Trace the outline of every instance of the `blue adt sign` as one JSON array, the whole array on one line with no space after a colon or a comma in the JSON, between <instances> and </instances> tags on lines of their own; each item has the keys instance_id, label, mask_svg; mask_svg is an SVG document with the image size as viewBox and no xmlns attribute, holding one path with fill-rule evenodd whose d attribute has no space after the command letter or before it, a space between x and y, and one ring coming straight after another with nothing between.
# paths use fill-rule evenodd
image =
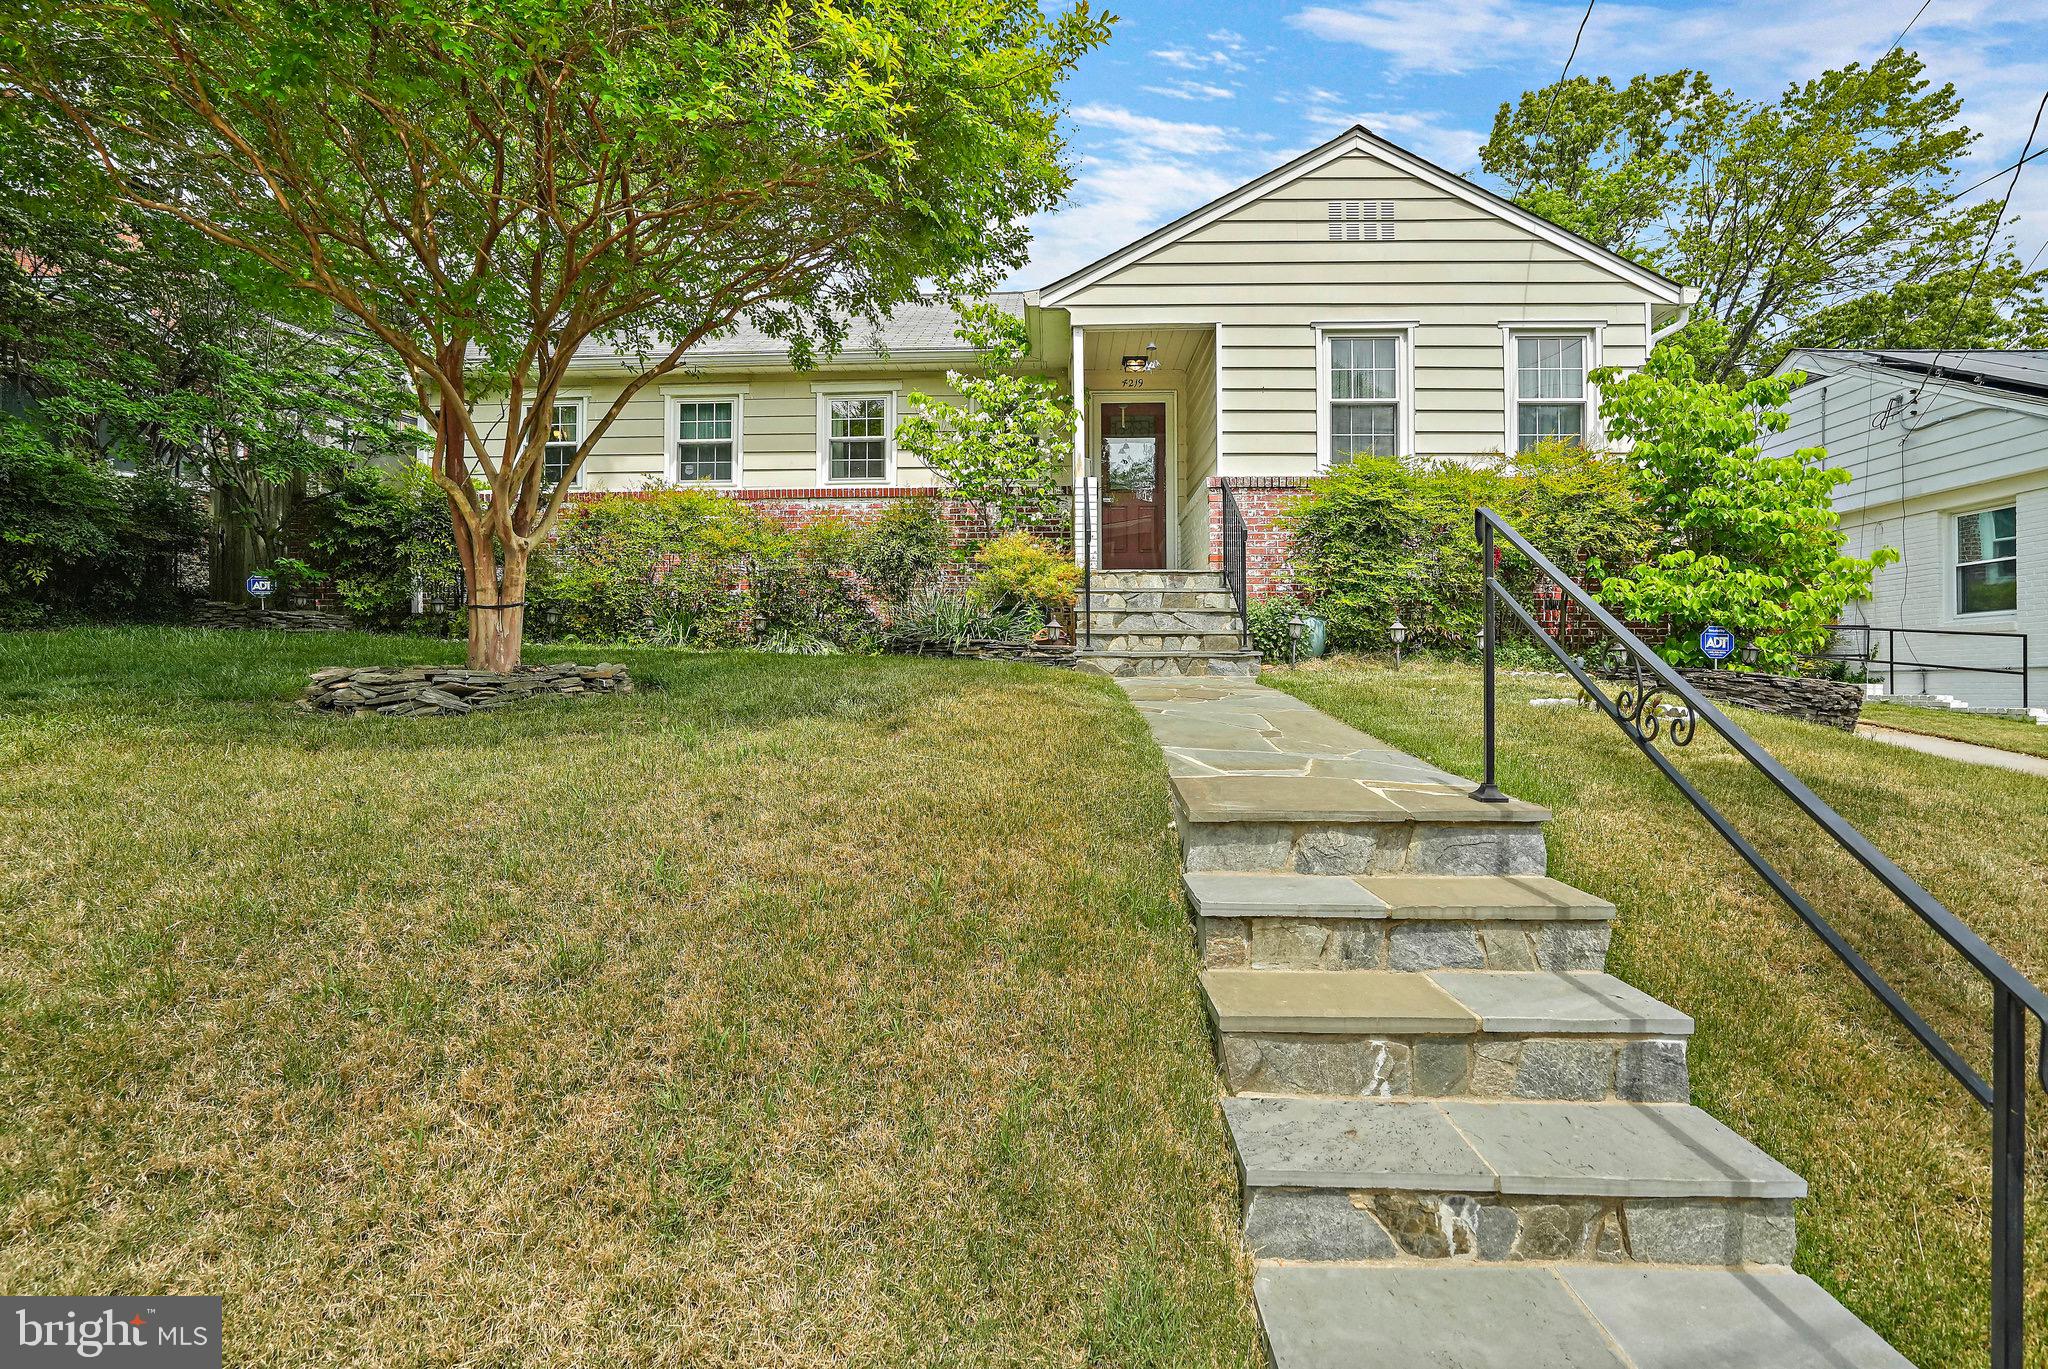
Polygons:
<instances>
[{"instance_id":1,"label":"blue adt sign","mask_svg":"<svg viewBox=\"0 0 2048 1369\"><path fill-rule=\"evenodd\" d=\"M267 598L274 593L276 587L274 577L267 574L257 573L249 575L245 581L245 589L252 597Z\"/></svg>"},{"instance_id":2,"label":"blue adt sign","mask_svg":"<svg viewBox=\"0 0 2048 1369\"><path fill-rule=\"evenodd\" d=\"M1734 653L1735 641L1732 632L1724 628L1716 626L1708 626L1701 631L1699 641L1702 652L1711 660L1718 662L1726 659Z\"/></svg>"}]
</instances>

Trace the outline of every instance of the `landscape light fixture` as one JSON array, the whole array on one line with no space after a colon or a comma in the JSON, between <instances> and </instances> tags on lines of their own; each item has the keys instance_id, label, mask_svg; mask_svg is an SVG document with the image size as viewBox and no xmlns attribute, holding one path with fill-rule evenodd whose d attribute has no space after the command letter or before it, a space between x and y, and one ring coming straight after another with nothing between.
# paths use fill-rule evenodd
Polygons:
<instances>
[{"instance_id":1,"label":"landscape light fixture","mask_svg":"<svg viewBox=\"0 0 2048 1369\"><path fill-rule=\"evenodd\" d=\"M1402 623L1397 614L1388 629L1389 636L1394 648L1394 668L1398 670L1401 664L1403 644L1408 634L1408 628Z\"/></svg>"},{"instance_id":2,"label":"landscape light fixture","mask_svg":"<svg viewBox=\"0 0 2048 1369\"><path fill-rule=\"evenodd\" d=\"M1290 641L1290 665L1298 664L1299 650L1307 625L1306 620L1298 613L1289 618L1287 624Z\"/></svg>"},{"instance_id":3,"label":"landscape light fixture","mask_svg":"<svg viewBox=\"0 0 2048 1369\"><path fill-rule=\"evenodd\" d=\"M1754 639L1750 639L1743 648L1741 654L1743 665L1754 668L1760 656L1760 651Z\"/></svg>"}]
</instances>

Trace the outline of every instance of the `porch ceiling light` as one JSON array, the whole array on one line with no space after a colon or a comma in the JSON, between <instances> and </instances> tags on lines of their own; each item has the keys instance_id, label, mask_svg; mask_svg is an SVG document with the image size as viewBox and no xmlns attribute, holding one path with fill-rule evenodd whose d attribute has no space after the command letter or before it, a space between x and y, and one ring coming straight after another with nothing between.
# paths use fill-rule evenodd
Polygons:
<instances>
[{"instance_id":1,"label":"porch ceiling light","mask_svg":"<svg viewBox=\"0 0 2048 1369\"><path fill-rule=\"evenodd\" d=\"M1131 354L1121 357L1121 369L1128 373L1143 373L1157 368L1157 360L1145 354Z\"/></svg>"}]
</instances>

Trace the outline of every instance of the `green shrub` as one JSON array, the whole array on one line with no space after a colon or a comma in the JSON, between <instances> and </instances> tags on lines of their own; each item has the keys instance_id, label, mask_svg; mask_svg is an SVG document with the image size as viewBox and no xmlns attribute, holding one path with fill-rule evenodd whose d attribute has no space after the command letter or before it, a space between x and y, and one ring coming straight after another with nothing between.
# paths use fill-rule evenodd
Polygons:
<instances>
[{"instance_id":1,"label":"green shrub","mask_svg":"<svg viewBox=\"0 0 2048 1369\"><path fill-rule=\"evenodd\" d=\"M1287 661L1293 649L1289 620L1297 613L1309 611L1298 597L1275 595L1251 603L1247 612L1247 623L1253 647L1271 664Z\"/></svg>"},{"instance_id":2,"label":"green shrub","mask_svg":"<svg viewBox=\"0 0 2048 1369\"><path fill-rule=\"evenodd\" d=\"M977 602L988 609L1031 608L1048 617L1074 604L1081 578L1080 567L1070 558L1028 533L1012 532L982 545L973 559L981 569L974 579L971 592Z\"/></svg>"},{"instance_id":3,"label":"green shrub","mask_svg":"<svg viewBox=\"0 0 2048 1369\"><path fill-rule=\"evenodd\" d=\"M1492 507L1563 568L1584 580L1604 569L1634 565L1648 552L1654 530L1625 464L1614 458L1561 444L1547 444L1512 460L1499 457L1473 462L1359 458L1321 478L1281 516L1293 540L1293 571L1303 596L1327 622L1333 647L1386 650L1388 624L1399 615L1415 647L1470 645L1480 628L1480 569L1473 514L1481 506ZM1502 575L1526 591L1535 578L1520 557L1503 556Z\"/></svg>"},{"instance_id":4,"label":"green shrub","mask_svg":"<svg viewBox=\"0 0 2048 1369\"><path fill-rule=\"evenodd\" d=\"M54 446L34 425L14 414L0 414L0 627L21 628L72 620L165 616L180 606L173 573L176 557L196 552L203 544L207 524L190 490L155 472L123 478L100 462Z\"/></svg>"},{"instance_id":5,"label":"green shrub","mask_svg":"<svg viewBox=\"0 0 2048 1369\"><path fill-rule=\"evenodd\" d=\"M449 585L460 572L446 496L423 464L409 463L394 472L371 466L348 467L314 502L307 561L276 564L288 584L326 577L351 616L365 625L382 628L398 627L408 619L415 585Z\"/></svg>"},{"instance_id":6,"label":"green shrub","mask_svg":"<svg viewBox=\"0 0 2048 1369\"><path fill-rule=\"evenodd\" d=\"M566 510L552 542L534 555L527 594L528 618L536 635L564 640L717 646L736 645L749 615L739 589L749 558L792 556L792 537L749 506L705 490L657 490L643 497L604 499L577 504Z\"/></svg>"},{"instance_id":7,"label":"green shrub","mask_svg":"<svg viewBox=\"0 0 2048 1369\"><path fill-rule=\"evenodd\" d=\"M943 518L937 497L924 496L894 501L863 534L855 554L855 563L867 583L887 602L901 603L915 591L933 584L944 567L956 558L951 529Z\"/></svg>"},{"instance_id":8,"label":"green shrub","mask_svg":"<svg viewBox=\"0 0 2048 1369\"><path fill-rule=\"evenodd\" d=\"M892 617L888 633L890 644L901 650L957 649L977 641L1028 642L1044 624L1044 616L1034 608L990 608L980 605L973 596L950 593L931 588L912 591Z\"/></svg>"}]
</instances>

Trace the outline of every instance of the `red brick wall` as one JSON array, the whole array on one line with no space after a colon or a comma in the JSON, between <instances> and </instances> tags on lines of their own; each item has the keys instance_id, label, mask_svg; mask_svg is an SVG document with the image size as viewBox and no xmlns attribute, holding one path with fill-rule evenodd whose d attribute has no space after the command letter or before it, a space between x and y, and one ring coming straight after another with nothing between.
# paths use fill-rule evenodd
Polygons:
<instances>
[{"instance_id":1,"label":"red brick wall","mask_svg":"<svg viewBox=\"0 0 2048 1369\"><path fill-rule=\"evenodd\" d=\"M828 486L722 490L714 492L755 506L765 516L795 531L834 516L859 529L873 523L897 500L937 496L930 487L873 486L854 488ZM939 496L940 516L953 530L955 543L986 540L995 533L986 513L973 502ZM606 499L653 497L655 491L578 491L568 496L575 502L593 502ZM1052 523L1033 530L1040 536L1062 547L1071 545L1070 527L1064 513Z\"/></svg>"},{"instance_id":2,"label":"red brick wall","mask_svg":"<svg viewBox=\"0 0 2048 1369\"><path fill-rule=\"evenodd\" d=\"M1246 563L1248 596L1254 600L1291 592L1295 586L1291 570L1291 539L1281 526L1280 513L1312 486L1310 476L1274 476L1270 477L1212 477L1208 478L1210 569L1223 570L1223 489L1227 484L1245 518L1248 534Z\"/></svg>"}]
</instances>

